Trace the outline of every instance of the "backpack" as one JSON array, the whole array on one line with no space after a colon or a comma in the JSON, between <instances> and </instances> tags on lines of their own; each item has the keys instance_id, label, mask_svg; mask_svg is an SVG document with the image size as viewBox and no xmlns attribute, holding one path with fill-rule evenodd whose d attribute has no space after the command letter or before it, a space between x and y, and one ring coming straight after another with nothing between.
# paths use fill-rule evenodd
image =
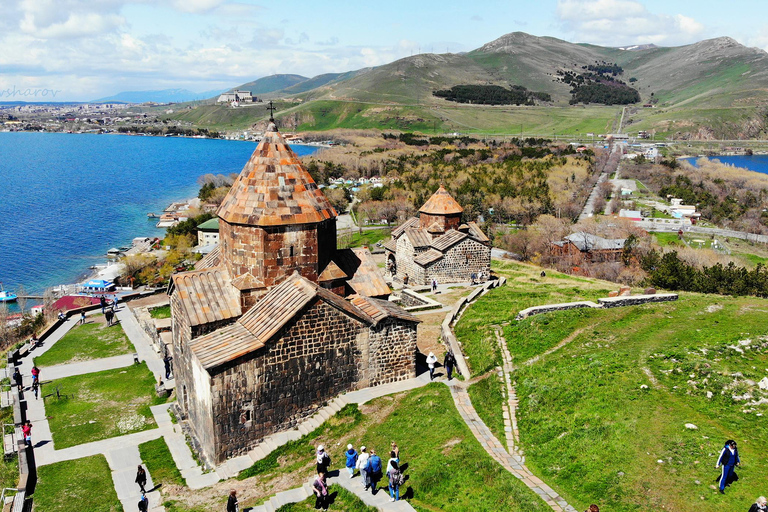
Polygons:
<instances>
[{"instance_id":1,"label":"backpack","mask_svg":"<svg viewBox=\"0 0 768 512\"><path fill-rule=\"evenodd\" d=\"M404 484L404 476L402 472L398 470L393 470L389 474L389 479L392 484L398 486L398 487Z\"/></svg>"}]
</instances>

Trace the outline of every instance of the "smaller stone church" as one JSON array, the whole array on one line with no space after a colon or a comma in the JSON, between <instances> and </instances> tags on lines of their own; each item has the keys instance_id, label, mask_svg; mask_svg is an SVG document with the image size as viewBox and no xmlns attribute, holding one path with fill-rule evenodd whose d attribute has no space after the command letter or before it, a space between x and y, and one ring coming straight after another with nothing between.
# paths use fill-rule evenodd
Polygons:
<instances>
[{"instance_id":1,"label":"smaller stone church","mask_svg":"<svg viewBox=\"0 0 768 512\"><path fill-rule=\"evenodd\" d=\"M429 285L434 279L438 284L469 281L473 273L477 279L489 278L490 272L491 250L490 240L475 222L461 223L463 209L442 185L419 210L419 217L412 217L392 231L392 238L384 246L387 256L387 267L393 276L402 281L408 280L408 284Z\"/></svg>"}]
</instances>

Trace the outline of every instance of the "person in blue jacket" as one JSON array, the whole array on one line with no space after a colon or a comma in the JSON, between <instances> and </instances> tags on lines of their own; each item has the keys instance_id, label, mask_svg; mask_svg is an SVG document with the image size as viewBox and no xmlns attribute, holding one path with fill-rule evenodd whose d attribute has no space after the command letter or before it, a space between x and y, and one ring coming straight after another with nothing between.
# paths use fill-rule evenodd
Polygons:
<instances>
[{"instance_id":1,"label":"person in blue jacket","mask_svg":"<svg viewBox=\"0 0 768 512\"><path fill-rule=\"evenodd\" d=\"M368 474L370 479L372 492L375 496L376 492L376 486L378 482L382 476L382 462L380 457L376 453L373 449L369 452L371 453L370 457L368 461Z\"/></svg>"},{"instance_id":2,"label":"person in blue jacket","mask_svg":"<svg viewBox=\"0 0 768 512\"><path fill-rule=\"evenodd\" d=\"M719 492L724 495L724 489L733 476L735 466L740 466L740 460L736 442L732 440L727 440L720 454L717 463L715 467L716 469L722 466L722 474L720 480Z\"/></svg>"},{"instance_id":3,"label":"person in blue jacket","mask_svg":"<svg viewBox=\"0 0 768 512\"><path fill-rule=\"evenodd\" d=\"M346 467L349 473L351 479L354 475L355 470L357 462L358 455L352 444L348 444L347 449L345 453L346 457Z\"/></svg>"}]
</instances>

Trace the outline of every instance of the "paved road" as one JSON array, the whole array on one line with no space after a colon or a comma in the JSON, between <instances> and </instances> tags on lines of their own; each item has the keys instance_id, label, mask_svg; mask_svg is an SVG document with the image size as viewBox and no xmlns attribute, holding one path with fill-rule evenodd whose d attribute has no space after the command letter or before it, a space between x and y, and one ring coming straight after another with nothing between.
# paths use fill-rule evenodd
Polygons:
<instances>
[{"instance_id":1,"label":"paved road","mask_svg":"<svg viewBox=\"0 0 768 512\"><path fill-rule=\"evenodd\" d=\"M580 221L593 216L594 212L594 203L599 193L599 187L611 174L617 170L618 166L618 160L615 166L611 162L611 156L616 152L620 150L621 144L612 144L610 149L611 155L608 159L604 168L595 184L581 213L578 220Z\"/></svg>"}]
</instances>

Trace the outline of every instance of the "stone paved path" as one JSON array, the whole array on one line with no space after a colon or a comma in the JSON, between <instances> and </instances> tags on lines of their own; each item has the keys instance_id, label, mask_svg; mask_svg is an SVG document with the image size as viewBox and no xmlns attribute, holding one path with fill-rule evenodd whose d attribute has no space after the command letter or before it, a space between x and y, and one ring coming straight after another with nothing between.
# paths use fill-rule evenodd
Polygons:
<instances>
[{"instance_id":1,"label":"stone paved path","mask_svg":"<svg viewBox=\"0 0 768 512\"><path fill-rule=\"evenodd\" d=\"M512 358L509 352L508 347L502 335L502 331L500 326L494 326L494 332L502 357L502 365L501 378L505 385L507 396L507 400L503 405L504 422L506 439L508 452L512 454L515 453L521 456L523 463L524 461L522 451L519 447L519 433L516 418L516 414L518 402L515 389L512 383L512 374L515 368L512 363Z\"/></svg>"},{"instance_id":2,"label":"stone paved path","mask_svg":"<svg viewBox=\"0 0 768 512\"><path fill-rule=\"evenodd\" d=\"M499 442L480 418L473 407L467 391L460 386L450 386L456 407L467 425L489 455L511 473L537 494L556 512L577 512L574 508L570 505L552 489L537 477L531 473L525 465L520 455L508 453L504 446Z\"/></svg>"}]
</instances>

